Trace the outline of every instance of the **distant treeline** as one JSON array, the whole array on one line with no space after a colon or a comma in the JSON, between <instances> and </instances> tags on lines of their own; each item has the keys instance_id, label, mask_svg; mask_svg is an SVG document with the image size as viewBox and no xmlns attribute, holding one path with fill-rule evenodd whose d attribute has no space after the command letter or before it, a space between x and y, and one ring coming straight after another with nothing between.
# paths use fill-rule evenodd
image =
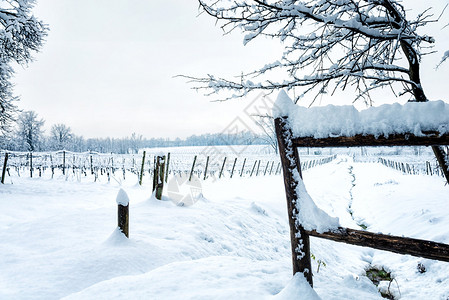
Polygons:
<instances>
[{"instance_id":1,"label":"distant treeline","mask_svg":"<svg viewBox=\"0 0 449 300\"><path fill-rule=\"evenodd\" d=\"M185 146L231 145L242 145L263 144L267 143L266 138L248 131L239 132L234 134L220 133L211 134L193 135L184 139L153 138L149 139L135 133L129 137L119 138L90 138L86 139L71 132L71 128L63 124L56 124L52 126L49 135L44 134L42 127L44 123L43 119L38 119L36 113L32 111L22 112L18 119L16 129L8 132L0 132L0 149L15 151L38 151L67 150L77 152L94 151L104 153L135 153L142 148Z\"/></svg>"}]
</instances>

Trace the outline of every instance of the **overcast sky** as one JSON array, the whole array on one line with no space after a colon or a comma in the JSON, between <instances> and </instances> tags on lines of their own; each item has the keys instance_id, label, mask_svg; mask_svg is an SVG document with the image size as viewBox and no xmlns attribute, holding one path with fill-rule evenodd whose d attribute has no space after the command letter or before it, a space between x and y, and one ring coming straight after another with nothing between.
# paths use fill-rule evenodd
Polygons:
<instances>
[{"instance_id":1,"label":"overcast sky","mask_svg":"<svg viewBox=\"0 0 449 300\"><path fill-rule=\"evenodd\" d=\"M47 132L54 123L63 123L71 127L74 133L88 137L123 137L135 132L146 137L182 138L194 134L221 132L238 117L247 122L245 108L258 94L249 99L224 102L211 102L214 98L205 96L192 90L185 80L172 77L178 74L195 75L199 76L209 74L224 75L236 75L275 60L281 49L277 41L259 41L243 46L243 36L238 32L225 36L212 18L204 14L198 17L198 3L192 0L38 0L34 11L35 15L49 25L50 31L42 51L35 55L36 60L26 68L19 68L15 77L15 91L21 98L19 105L20 109L36 111L46 122ZM442 66L437 72L434 68L442 53L424 59L422 66L422 81L427 95L431 100L442 99L448 102L449 62ZM429 34L437 38L436 50L449 50L449 28L440 29L449 22L449 11L443 15L443 22L429 27ZM427 1L409 0L404 3L420 9L424 5L433 6L437 14L449 0L437 0ZM381 99L376 103L393 102L394 98ZM320 104L332 103L324 101Z\"/></svg>"}]
</instances>

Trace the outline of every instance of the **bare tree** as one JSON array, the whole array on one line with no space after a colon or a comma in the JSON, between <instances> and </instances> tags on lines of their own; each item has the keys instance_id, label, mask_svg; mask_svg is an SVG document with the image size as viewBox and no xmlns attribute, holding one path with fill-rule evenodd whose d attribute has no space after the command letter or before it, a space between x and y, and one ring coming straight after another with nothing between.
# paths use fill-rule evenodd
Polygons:
<instances>
[{"instance_id":1,"label":"bare tree","mask_svg":"<svg viewBox=\"0 0 449 300\"><path fill-rule=\"evenodd\" d=\"M254 116L257 118L255 122L262 129L263 133L261 137L263 140L273 148L276 154L278 154L278 142L276 136L274 123L274 119L271 115L267 114L263 115Z\"/></svg>"},{"instance_id":2,"label":"bare tree","mask_svg":"<svg viewBox=\"0 0 449 300\"><path fill-rule=\"evenodd\" d=\"M4 132L10 128L9 126L14 119L17 108L14 103L17 98L13 96L12 87L10 80L13 74L13 70L10 64L15 62L21 65L25 65L32 60L31 53L39 50L42 45L48 29L46 25L37 19L32 15L31 10L35 1L33 0L5 0L0 2L0 100L0 130Z\"/></svg>"},{"instance_id":3,"label":"bare tree","mask_svg":"<svg viewBox=\"0 0 449 300\"><path fill-rule=\"evenodd\" d=\"M419 34L418 29L437 20L426 10L412 20L407 18L405 9L399 0L241 0L230 1L199 0L200 7L208 14L221 21L223 30L228 33L239 27L246 35L244 39L245 44L261 36L277 39L284 43L285 51L280 59L251 72L239 76L237 80L232 80L209 75L203 78L187 77L196 83L194 89L205 90L207 94L218 93L225 99L245 96L254 90L300 89L302 93L295 97L295 103L305 95L312 94L314 100L321 95L352 87L356 91L353 101L361 99L368 105L372 104L372 91L386 87L390 88L395 95L410 95L409 101L428 102L421 83L420 74L420 63L423 55L431 53L431 48L435 41L432 37ZM449 183L449 162L444 159L444 151L442 147L432 147L445 173ZM280 82L279 74L285 74Z\"/></svg>"},{"instance_id":4,"label":"bare tree","mask_svg":"<svg viewBox=\"0 0 449 300\"><path fill-rule=\"evenodd\" d=\"M61 150L67 148L67 147L73 136L70 127L67 126L63 124L56 124L51 127L51 139L52 145L55 150Z\"/></svg>"},{"instance_id":5,"label":"bare tree","mask_svg":"<svg viewBox=\"0 0 449 300\"><path fill-rule=\"evenodd\" d=\"M44 124L44 120L42 119L39 120L37 114L33 111L28 111L21 113L18 119L18 126L17 135L21 150L28 151L34 151L38 150L40 145L42 141L42 133L43 135L42 127Z\"/></svg>"},{"instance_id":6,"label":"bare tree","mask_svg":"<svg viewBox=\"0 0 449 300\"><path fill-rule=\"evenodd\" d=\"M138 133L133 132L131 136L129 146L133 154L134 153L138 153L139 149L142 147L143 141L143 136L141 135L136 134Z\"/></svg>"}]
</instances>

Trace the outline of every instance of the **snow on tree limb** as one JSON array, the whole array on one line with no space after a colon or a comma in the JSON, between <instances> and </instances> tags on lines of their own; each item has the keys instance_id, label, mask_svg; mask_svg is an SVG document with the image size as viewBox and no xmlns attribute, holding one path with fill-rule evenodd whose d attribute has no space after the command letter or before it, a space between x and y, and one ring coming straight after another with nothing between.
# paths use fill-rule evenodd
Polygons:
<instances>
[{"instance_id":1,"label":"snow on tree limb","mask_svg":"<svg viewBox=\"0 0 449 300\"><path fill-rule=\"evenodd\" d=\"M370 91L380 87L402 85L402 94L410 93L416 101L426 101L419 77L419 64L423 47L431 47L435 41L432 37L418 34L416 29L433 21L427 10L413 20L408 20L402 5L397 0L289 0L273 1L263 0L243 0L229 1L199 0L200 7L208 14L222 22L221 26L226 34L240 28L245 35L243 43L247 44L256 38L263 36L278 40L285 44L285 51L279 60L233 79L220 78L210 75L202 78L183 76L195 84L194 89L203 90L208 94L218 93L226 100L237 97L242 97L255 90L272 90L302 87L303 94L298 96L296 101L306 93L322 94L351 86L358 92L355 100L360 99L370 103ZM283 72L283 80L279 81L279 72Z\"/></svg>"},{"instance_id":2,"label":"snow on tree limb","mask_svg":"<svg viewBox=\"0 0 449 300\"><path fill-rule=\"evenodd\" d=\"M47 25L35 18L32 14L31 10L34 4L35 0L5 0L0 2L0 131L7 131L17 109L14 103L17 99L12 92L12 85L10 81L14 71L10 65L13 62L24 65L32 61L32 53L39 51L47 34L48 29Z\"/></svg>"}]
</instances>

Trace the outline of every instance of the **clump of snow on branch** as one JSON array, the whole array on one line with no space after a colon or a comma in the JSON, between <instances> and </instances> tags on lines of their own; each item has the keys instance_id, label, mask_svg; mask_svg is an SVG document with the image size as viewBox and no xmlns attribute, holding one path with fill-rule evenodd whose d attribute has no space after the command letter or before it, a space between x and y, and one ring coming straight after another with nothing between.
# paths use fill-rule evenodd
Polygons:
<instances>
[{"instance_id":1,"label":"clump of snow on branch","mask_svg":"<svg viewBox=\"0 0 449 300\"><path fill-rule=\"evenodd\" d=\"M344 136L353 136L357 134L380 136L388 136L394 134L412 133L416 135L422 135L424 131L438 131L441 133L449 133L449 104L442 101L416 102L409 102L403 105L397 103L393 104L385 104L378 107L371 107L365 110L359 111L354 106L338 106L330 105L322 107L314 107L308 108L293 104L292 100L282 90L274 106L273 114L277 117L287 116L294 137L309 137L320 138Z\"/></svg>"},{"instance_id":2,"label":"clump of snow on branch","mask_svg":"<svg viewBox=\"0 0 449 300\"><path fill-rule=\"evenodd\" d=\"M443 55L443 56L437 67L438 67L447 60L449 59L449 50L447 50Z\"/></svg>"}]
</instances>

